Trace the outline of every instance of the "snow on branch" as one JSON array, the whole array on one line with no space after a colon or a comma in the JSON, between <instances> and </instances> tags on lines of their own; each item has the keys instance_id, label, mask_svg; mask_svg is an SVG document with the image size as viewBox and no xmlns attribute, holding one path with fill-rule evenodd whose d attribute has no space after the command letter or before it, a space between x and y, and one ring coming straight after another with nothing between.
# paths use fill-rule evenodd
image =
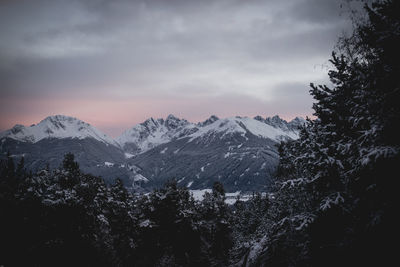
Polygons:
<instances>
[{"instance_id":1,"label":"snow on branch","mask_svg":"<svg viewBox=\"0 0 400 267\"><path fill-rule=\"evenodd\" d=\"M315 217L314 215L309 213L304 213L306 214L299 214L292 217L286 217L281 220L276 224L283 228L284 225L289 223L296 231L300 231L307 227L309 225L314 221Z\"/></svg>"},{"instance_id":2,"label":"snow on branch","mask_svg":"<svg viewBox=\"0 0 400 267\"><path fill-rule=\"evenodd\" d=\"M281 189L283 189L287 187L290 188L292 188L307 184L310 182L309 179L305 178L296 178L298 179L293 179L282 182Z\"/></svg>"},{"instance_id":3,"label":"snow on branch","mask_svg":"<svg viewBox=\"0 0 400 267\"><path fill-rule=\"evenodd\" d=\"M334 205L338 205L343 202L344 202L344 198L342 196L340 192L336 192L327 197L323 200L322 201L320 205L320 210L324 211L330 208Z\"/></svg>"},{"instance_id":4,"label":"snow on branch","mask_svg":"<svg viewBox=\"0 0 400 267\"><path fill-rule=\"evenodd\" d=\"M314 216L308 215L298 215L300 216L295 216L297 217L296 219L299 224L295 229L295 230L299 231L306 227L314 221Z\"/></svg>"},{"instance_id":5,"label":"snow on branch","mask_svg":"<svg viewBox=\"0 0 400 267\"><path fill-rule=\"evenodd\" d=\"M396 148L388 146L379 146L381 147L376 147L372 149L362 149L360 152L365 155L363 155L360 160L361 165L366 166L364 165L368 165L371 161L375 161L380 158L386 158L391 157L399 153L399 150Z\"/></svg>"}]
</instances>

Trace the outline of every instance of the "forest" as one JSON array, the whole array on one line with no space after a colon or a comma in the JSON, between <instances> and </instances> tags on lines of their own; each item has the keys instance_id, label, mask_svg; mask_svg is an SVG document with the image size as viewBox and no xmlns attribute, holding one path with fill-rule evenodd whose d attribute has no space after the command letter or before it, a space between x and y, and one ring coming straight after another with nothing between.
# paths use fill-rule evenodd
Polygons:
<instances>
[{"instance_id":1,"label":"forest","mask_svg":"<svg viewBox=\"0 0 400 267\"><path fill-rule=\"evenodd\" d=\"M396 235L398 223L395 201L398 191L397 182L400 163L400 138L398 132L400 128L400 0L383 0L364 5L365 16L354 19L354 29L351 35L340 38L330 59L331 69L328 73L332 86L311 84L310 93L314 99L313 107L315 119L309 119L301 131L299 139L280 143L280 159L273 191L265 196L257 192L246 202L239 200L232 206L226 205L223 184L215 182L211 193L205 193L203 201L195 201L187 189L179 187L173 179L163 187L146 194L129 193L119 179L112 185L106 185L102 179L82 172L72 154L65 154L63 164L57 169L45 169L33 174L25 169L23 157L17 161L9 155L0 165L0 266L387 266L396 260Z\"/></svg>"}]
</instances>

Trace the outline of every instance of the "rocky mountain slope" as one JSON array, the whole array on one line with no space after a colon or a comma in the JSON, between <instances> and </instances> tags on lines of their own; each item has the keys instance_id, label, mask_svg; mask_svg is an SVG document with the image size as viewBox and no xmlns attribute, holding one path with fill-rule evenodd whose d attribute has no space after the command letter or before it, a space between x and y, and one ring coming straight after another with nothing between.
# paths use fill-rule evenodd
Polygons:
<instances>
[{"instance_id":1,"label":"rocky mountain slope","mask_svg":"<svg viewBox=\"0 0 400 267\"><path fill-rule=\"evenodd\" d=\"M174 128L174 133L168 141L136 155L128 159L129 163L137 167L136 172L147 179L139 181L146 186L155 187L161 186L168 179L176 179L179 185L195 189L211 188L214 181L221 181L228 191L241 191L268 190L273 181L273 177L278 161L277 146L281 140L293 139L298 137L298 131L296 127L287 123L284 128L273 126L264 121L248 118L236 117L232 118L220 119L213 117L203 123L195 124L185 124L178 133Z\"/></svg>"}]
</instances>

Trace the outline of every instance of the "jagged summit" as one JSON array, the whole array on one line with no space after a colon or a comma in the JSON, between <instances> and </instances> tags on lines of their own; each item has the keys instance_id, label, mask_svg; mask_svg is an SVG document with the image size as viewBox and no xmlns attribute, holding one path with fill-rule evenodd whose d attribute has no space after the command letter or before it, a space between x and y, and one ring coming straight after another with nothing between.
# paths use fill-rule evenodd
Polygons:
<instances>
[{"instance_id":1,"label":"jagged summit","mask_svg":"<svg viewBox=\"0 0 400 267\"><path fill-rule=\"evenodd\" d=\"M259 115L254 118L236 116L227 118L219 118L214 115L202 122L193 123L170 114L165 118L150 118L125 131L122 135L114 140L87 123L76 118L62 115L55 115L46 118L33 126L16 125L11 129L0 133L0 151L5 155L6 151L10 151L14 157L24 156L27 164L32 169L41 168L48 162L53 166L59 166L63 154L73 152L84 170L90 173L98 174L111 181L117 176L123 179L126 185L134 187L139 183L148 188L159 186L172 177L176 177L179 184L194 189L210 188L215 179L219 179L230 190L253 190L267 187L274 174L278 159L276 144L283 140L298 138L299 131L294 127L303 124L305 119L297 118L288 122L277 116L263 118ZM101 141L96 143L93 139Z\"/></svg>"},{"instance_id":2,"label":"jagged summit","mask_svg":"<svg viewBox=\"0 0 400 267\"><path fill-rule=\"evenodd\" d=\"M171 114L169 115L168 115L165 121L165 126L169 129L175 129L179 127L183 127L189 124L190 124L187 120L183 119L181 119Z\"/></svg>"},{"instance_id":3,"label":"jagged summit","mask_svg":"<svg viewBox=\"0 0 400 267\"><path fill-rule=\"evenodd\" d=\"M205 126L210 124L220 119L215 115L211 115L209 118L202 122L198 123L199 126Z\"/></svg>"},{"instance_id":4,"label":"jagged summit","mask_svg":"<svg viewBox=\"0 0 400 267\"><path fill-rule=\"evenodd\" d=\"M246 117L242 117L238 116L229 118L221 119L212 114L209 118L202 122L195 124L179 118L171 114L165 119L161 118L157 119L152 118L148 119L142 123L136 125L126 131L116 139L122 148L131 154L139 154L147 151L155 147L169 142L176 139L187 137L193 140L202 136L208 136L215 134L224 136L227 134L233 134L237 133L241 135L249 133L262 138L267 138L277 141L288 138L294 139L298 137L297 128L292 127L291 123L287 122L276 115L271 118L268 117L264 119L260 116L256 116L254 119Z\"/></svg>"},{"instance_id":5,"label":"jagged summit","mask_svg":"<svg viewBox=\"0 0 400 267\"><path fill-rule=\"evenodd\" d=\"M299 125L300 126L306 122L303 118L297 117L289 122L282 119L277 115L265 118L258 116L251 118L238 116L229 118L220 119L216 115L212 115L203 122L193 123L170 114L165 118L150 118L138 124L127 130L115 140L108 136L89 124L74 117L61 115L48 116L37 124L34 124L28 127L23 125L17 124L11 129L0 133L0 138L11 138L19 141L35 143L43 139L50 138L56 138L60 139L67 138L78 139L93 138L102 142L108 144L123 148L127 153L134 154L140 154L159 145L167 143L173 140L187 137L191 140L202 136L214 134L220 134L224 135L237 133L243 135L250 133L256 136L273 140L280 140L283 138L297 138Z\"/></svg>"},{"instance_id":6,"label":"jagged summit","mask_svg":"<svg viewBox=\"0 0 400 267\"><path fill-rule=\"evenodd\" d=\"M264 122L266 120L264 118L259 115L256 116L252 119L254 119L258 121Z\"/></svg>"},{"instance_id":7,"label":"jagged summit","mask_svg":"<svg viewBox=\"0 0 400 267\"><path fill-rule=\"evenodd\" d=\"M307 120L301 117L297 117L295 118L288 123L291 127L297 129L306 124L307 122Z\"/></svg>"},{"instance_id":8,"label":"jagged summit","mask_svg":"<svg viewBox=\"0 0 400 267\"><path fill-rule=\"evenodd\" d=\"M169 114L166 119L167 120L173 121L177 121L182 120L180 119L174 115L173 114Z\"/></svg>"},{"instance_id":9,"label":"jagged summit","mask_svg":"<svg viewBox=\"0 0 400 267\"><path fill-rule=\"evenodd\" d=\"M154 147L168 142L175 138L178 138L193 131L197 130L195 124L191 123L184 119L180 119L170 113L166 119L160 118L156 119L152 118L148 119L142 123L140 123L127 130L120 136L115 139L123 148L131 153L135 154L144 152Z\"/></svg>"},{"instance_id":10,"label":"jagged summit","mask_svg":"<svg viewBox=\"0 0 400 267\"><path fill-rule=\"evenodd\" d=\"M272 117L266 117L265 120L262 116L258 115L254 117L254 120L260 121L272 126L273 127L282 129L286 131L297 131L300 126L304 125L306 122L305 118L297 117L290 121L289 122L281 118L277 115L276 115Z\"/></svg>"}]
</instances>

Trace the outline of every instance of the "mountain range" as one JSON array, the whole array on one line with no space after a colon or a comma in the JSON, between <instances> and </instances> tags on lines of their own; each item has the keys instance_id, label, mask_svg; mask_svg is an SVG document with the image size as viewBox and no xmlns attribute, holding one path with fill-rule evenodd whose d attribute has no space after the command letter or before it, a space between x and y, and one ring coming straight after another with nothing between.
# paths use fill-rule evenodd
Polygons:
<instances>
[{"instance_id":1,"label":"mountain range","mask_svg":"<svg viewBox=\"0 0 400 267\"><path fill-rule=\"evenodd\" d=\"M194 189L211 188L214 181L222 181L227 191L267 191L271 186L278 162L277 146L282 140L297 139L300 125L305 123L304 119L298 117L288 122L277 116L263 118L259 116L252 118L237 116L223 119L213 116L202 122L194 123L170 115L166 118L155 119L151 118L127 130L117 138L113 139L91 125L76 118L60 115L46 117L38 124L29 126L17 125L10 129L0 133L0 153L3 158L9 153L15 158L24 157L26 169L36 171L47 167L54 168L60 166L64 154L72 152L83 171L102 176L106 182L111 182L117 177L121 178L127 187L136 190L145 190L161 186L169 179L176 179L179 185Z\"/></svg>"}]
</instances>

